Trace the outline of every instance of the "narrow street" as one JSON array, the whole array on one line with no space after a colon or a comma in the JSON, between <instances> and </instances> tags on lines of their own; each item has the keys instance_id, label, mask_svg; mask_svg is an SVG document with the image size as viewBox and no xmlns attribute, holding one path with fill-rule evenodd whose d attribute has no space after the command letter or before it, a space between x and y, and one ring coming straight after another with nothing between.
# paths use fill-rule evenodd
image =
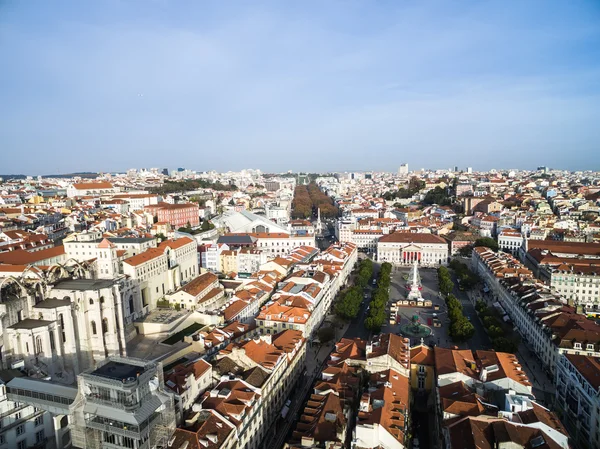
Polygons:
<instances>
[{"instance_id":1,"label":"narrow street","mask_svg":"<svg viewBox=\"0 0 600 449\"><path fill-rule=\"evenodd\" d=\"M490 339L486 332L484 327L479 318L476 312L474 304L470 299L468 295L465 291L461 291L458 287L458 281L455 273L451 270L449 270L454 284L454 288L452 294L461 302L463 309L463 314L468 318L475 328L475 333L471 339L466 342L469 349L476 350L487 350L492 349L492 344Z\"/></svg>"}]
</instances>

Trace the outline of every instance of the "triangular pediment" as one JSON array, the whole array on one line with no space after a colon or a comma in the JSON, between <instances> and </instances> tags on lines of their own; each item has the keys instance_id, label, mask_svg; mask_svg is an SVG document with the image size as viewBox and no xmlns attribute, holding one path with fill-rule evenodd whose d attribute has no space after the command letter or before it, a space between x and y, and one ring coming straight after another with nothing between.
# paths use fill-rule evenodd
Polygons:
<instances>
[{"instance_id":1,"label":"triangular pediment","mask_svg":"<svg viewBox=\"0 0 600 449\"><path fill-rule=\"evenodd\" d=\"M421 247L411 243L411 244L408 245L402 248L403 251L422 251L422 249Z\"/></svg>"}]
</instances>

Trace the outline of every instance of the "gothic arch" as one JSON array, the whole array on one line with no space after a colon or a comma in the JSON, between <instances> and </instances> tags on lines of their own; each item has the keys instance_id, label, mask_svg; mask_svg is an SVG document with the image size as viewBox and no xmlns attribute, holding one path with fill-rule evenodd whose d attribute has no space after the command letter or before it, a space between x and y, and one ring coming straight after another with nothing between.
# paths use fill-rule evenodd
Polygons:
<instances>
[{"instance_id":1,"label":"gothic arch","mask_svg":"<svg viewBox=\"0 0 600 449\"><path fill-rule=\"evenodd\" d=\"M18 285L21 289L21 293L27 295L28 292L26 287L22 284L21 280L12 276L8 276L10 277L5 278L0 281L0 290L5 287L6 284L10 283L14 283Z\"/></svg>"}]
</instances>

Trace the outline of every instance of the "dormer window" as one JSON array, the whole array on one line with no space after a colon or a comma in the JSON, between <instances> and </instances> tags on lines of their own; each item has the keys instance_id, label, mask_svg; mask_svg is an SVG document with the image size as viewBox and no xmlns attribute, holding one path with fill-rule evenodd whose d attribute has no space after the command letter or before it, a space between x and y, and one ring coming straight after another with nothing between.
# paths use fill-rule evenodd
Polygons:
<instances>
[{"instance_id":1,"label":"dormer window","mask_svg":"<svg viewBox=\"0 0 600 449\"><path fill-rule=\"evenodd\" d=\"M574 343L574 348L577 349L581 349L581 343Z\"/></svg>"},{"instance_id":2,"label":"dormer window","mask_svg":"<svg viewBox=\"0 0 600 449\"><path fill-rule=\"evenodd\" d=\"M593 351L594 349L594 345L592 344L587 344L587 346L586 347L588 351Z\"/></svg>"}]
</instances>

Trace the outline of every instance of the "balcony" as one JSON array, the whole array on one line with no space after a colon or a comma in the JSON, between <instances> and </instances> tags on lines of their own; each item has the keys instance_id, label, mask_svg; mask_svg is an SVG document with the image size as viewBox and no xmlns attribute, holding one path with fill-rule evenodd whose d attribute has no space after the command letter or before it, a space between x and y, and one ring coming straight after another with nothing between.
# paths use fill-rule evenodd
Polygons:
<instances>
[{"instance_id":1,"label":"balcony","mask_svg":"<svg viewBox=\"0 0 600 449\"><path fill-rule=\"evenodd\" d=\"M96 417L86 421L86 426L93 429L100 430L105 432L135 439L140 439L140 434L139 429L136 425L131 425L117 421L111 421L105 418L100 417Z\"/></svg>"}]
</instances>

